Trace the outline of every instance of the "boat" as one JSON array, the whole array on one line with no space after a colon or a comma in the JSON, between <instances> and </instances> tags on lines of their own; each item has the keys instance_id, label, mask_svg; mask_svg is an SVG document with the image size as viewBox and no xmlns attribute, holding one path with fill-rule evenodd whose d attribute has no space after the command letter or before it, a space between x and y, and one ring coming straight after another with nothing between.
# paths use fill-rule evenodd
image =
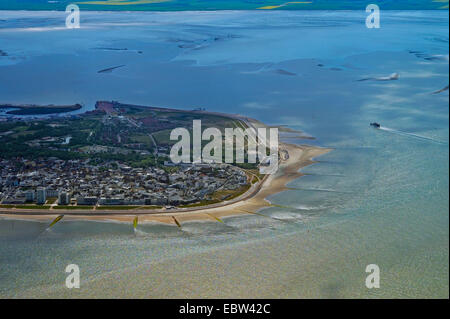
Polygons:
<instances>
[{"instance_id":1,"label":"boat","mask_svg":"<svg viewBox=\"0 0 450 319\"><path fill-rule=\"evenodd\" d=\"M370 126L372 126L376 128L380 128L381 126L379 123L375 122L371 123L370 122Z\"/></svg>"}]
</instances>

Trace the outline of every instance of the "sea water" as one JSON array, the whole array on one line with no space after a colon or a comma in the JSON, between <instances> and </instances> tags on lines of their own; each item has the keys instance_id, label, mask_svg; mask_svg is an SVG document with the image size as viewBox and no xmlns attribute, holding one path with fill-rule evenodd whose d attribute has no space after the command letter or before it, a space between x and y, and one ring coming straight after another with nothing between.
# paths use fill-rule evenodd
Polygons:
<instances>
[{"instance_id":1,"label":"sea water","mask_svg":"<svg viewBox=\"0 0 450 319\"><path fill-rule=\"evenodd\" d=\"M192 222L178 227L154 224L139 225L136 233L131 224L62 221L47 231L48 223L0 219L0 297L115 297L316 297L327 298L426 297L448 297L449 184L448 123L448 91L432 94L448 84L448 11L382 11L381 29L366 29L364 11L264 12L238 11L158 13L108 13L82 12L81 30L65 30L65 13L49 12L0 12L0 48L9 55L0 58L0 99L2 103L66 104L83 103L83 111L93 109L95 101L103 99L146 105L190 109L203 106L207 110L242 114L273 125L285 125L314 136L315 140L286 138L284 142L331 147L332 151L316 159L317 163L301 169L304 176L288 184L289 190L269 197L269 201L277 206L259 210L260 215L225 218L224 223ZM80 266L82 287L76 291L65 288L65 267L72 262ZM381 273L381 287L369 290L365 285L365 267L377 263ZM395 72L400 75L397 81L357 81L364 78L386 76ZM107 74L97 71L118 65L126 65ZM380 122L383 129L373 129L368 123Z\"/></svg>"}]
</instances>

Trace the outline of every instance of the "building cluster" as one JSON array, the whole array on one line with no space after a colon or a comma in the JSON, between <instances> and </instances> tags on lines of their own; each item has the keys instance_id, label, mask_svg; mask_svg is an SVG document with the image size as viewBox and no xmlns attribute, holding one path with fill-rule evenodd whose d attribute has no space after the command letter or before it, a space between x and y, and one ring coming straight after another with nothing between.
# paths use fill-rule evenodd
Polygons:
<instances>
[{"instance_id":1,"label":"building cluster","mask_svg":"<svg viewBox=\"0 0 450 319\"><path fill-rule=\"evenodd\" d=\"M201 164L177 166L171 169L171 173L158 167L134 168L118 162L111 162L107 164L97 165L90 164L90 160L72 160L66 161L55 158L48 158L44 160L29 160L16 158L11 160L0 160L0 204L23 204L27 203L69 205L167 205L175 206L189 204L209 199L212 194L224 190L234 190L248 183L247 174L239 168L226 164Z\"/></svg>"}]
</instances>

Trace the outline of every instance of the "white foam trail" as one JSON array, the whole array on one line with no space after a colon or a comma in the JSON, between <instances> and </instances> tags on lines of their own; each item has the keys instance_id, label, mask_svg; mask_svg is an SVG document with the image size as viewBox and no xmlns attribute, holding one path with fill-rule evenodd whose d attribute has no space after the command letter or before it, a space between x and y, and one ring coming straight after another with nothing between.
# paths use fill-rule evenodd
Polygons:
<instances>
[{"instance_id":1,"label":"white foam trail","mask_svg":"<svg viewBox=\"0 0 450 319\"><path fill-rule=\"evenodd\" d=\"M296 213L291 213L277 212L269 215L268 216L268 217L280 220L289 220L287 221L294 220L298 220L303 218L304 217L300 214Z\"/></svg>"},{"instance_id":2,"label":"white foam trail","mask_svg":"<svg viewBox=\"0 0 450 319\"><path fill-rule=\"evenodd\" d=\"M348 194L352 192L345 191L341 191L333 189L323 188L301 188L295 187L297 188L288 188L293 190L310 191L328 192L333 193L339 193Z\"/></svg>"},{"instance_id":3,"label":"white foam trail","mask_svg":"<svg viewBox=\"0 0 450 319\"><path fill-rule=\"evenodd\" d=\"M329 208L329 207L321 205L317 206L301 205L299 205L295 207L296 209L303 210L320 210L324 209Z\"/></svg>"},{"instance_id":4,"label":"white foam trail","mask_svg":"<svg viewBox=\"0 0 450 319\"><path fill-rule=\"evenodd\" d=\"M411 137L427 141L434 142L440 144L448 144L447 142L441 141L437 139L432 138L416 134L402 131L386 127L379 127L379 129L385 131L400 135L405 136Z\"/></svg>"}]
</instances>

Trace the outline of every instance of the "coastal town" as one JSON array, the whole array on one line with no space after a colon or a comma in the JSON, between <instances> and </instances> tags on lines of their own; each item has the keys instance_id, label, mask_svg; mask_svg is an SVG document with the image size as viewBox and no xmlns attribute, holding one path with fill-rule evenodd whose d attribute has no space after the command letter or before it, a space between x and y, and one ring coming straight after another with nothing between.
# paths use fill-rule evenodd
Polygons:
<instances>
[{"instance_id":1,"label":"coastal town","mask_svg":"<svg viewBox=\"0 0 450 319\"><path fill-rule=\"evenodd\" d=\"M169 139L171 130L176 127L189 127L194 119L202 119L206 126L224 127L244 127L241 120L225 115L196 110L189 111L124 104L113 101L98 101L93 111L62 117L47 116L42 118L18 118L6 116L0 124L0 208L50 209L130 209L139 207L143 209L161 209L208 205L234 198L247 191L251 185L259 181L256 164L185 163L175 164L169 160L168 150L176 142ZM27 109L41 112L41 106Z\"/></svg>"},{"instance_id":2,"label":"coastal town","mask_svg":"<svg viewBox=\"0 0 450 319\"><path fill-rule=\"evenodd\" d=\"M114 161L101 165L92 164L90 160L61 160L57 158L47 158L43 160L28 160L24 159L0 160L0 197L2 205L23 205L30 204L69 207L86 206L149 205L162 207L179 206L216 200L225 200L232 195L249 184L249 178L244 170L228 164L184 164L177 166L170 165L170 171L156 167L140 168L134 168L119 162Z\"/></svg>"}]
</instances>

